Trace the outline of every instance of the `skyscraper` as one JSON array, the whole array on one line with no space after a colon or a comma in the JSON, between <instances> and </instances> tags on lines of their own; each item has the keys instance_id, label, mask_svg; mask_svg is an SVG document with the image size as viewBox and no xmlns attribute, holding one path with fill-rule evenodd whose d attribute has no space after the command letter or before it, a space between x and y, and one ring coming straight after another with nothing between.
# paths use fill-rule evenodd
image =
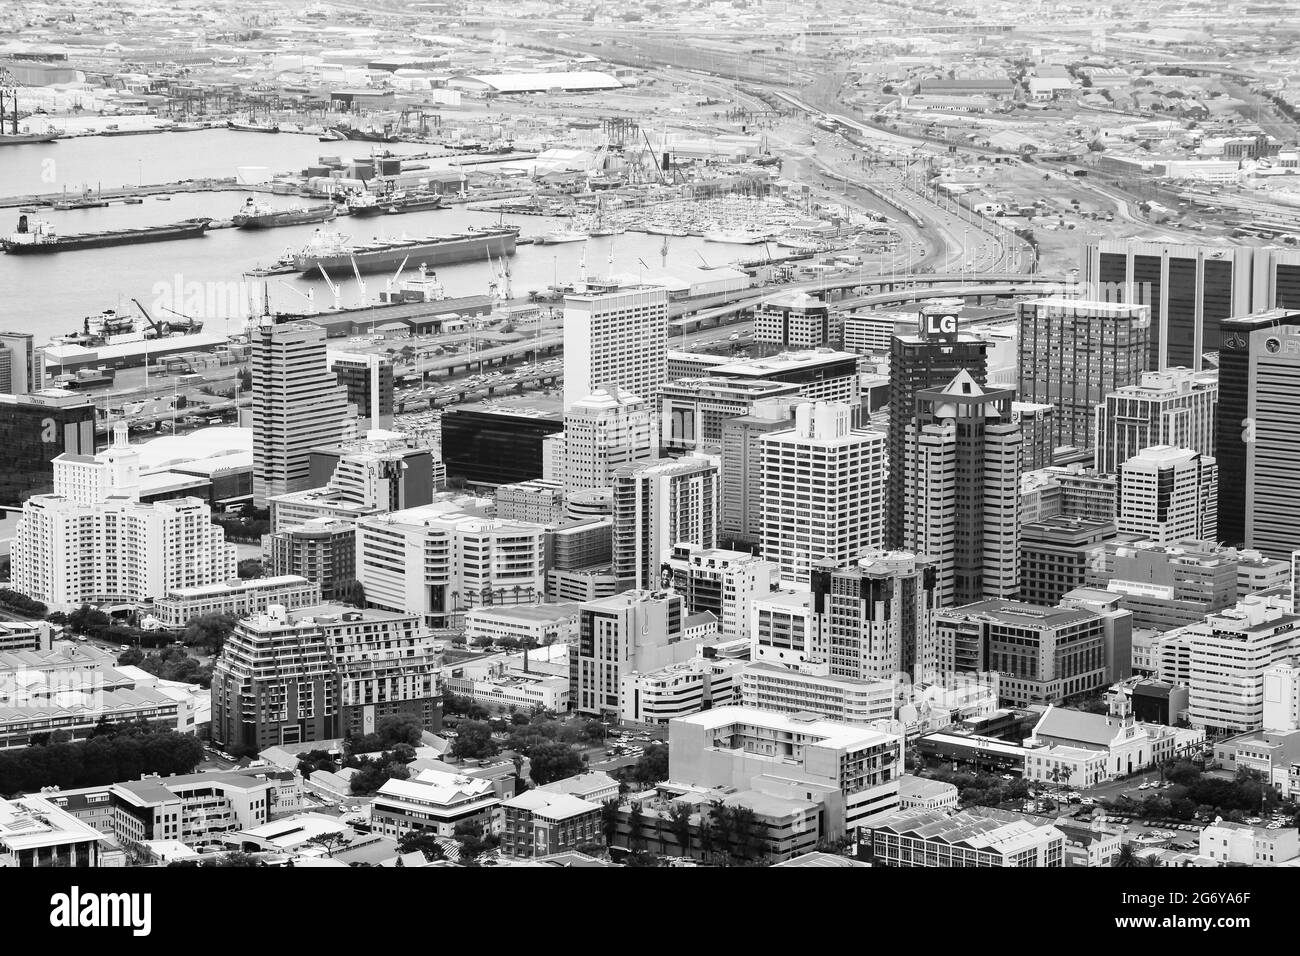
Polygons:
<instances>
[{"instance_id":1,"label":"skyscraper","mask_svg":"<svg viewBox=\"0 0 1300 956\"><path fill-rule=\"evenodd\" d=\"M985 598L1014 597L1018 584L1018 521L1017 504L1021 431L1011 414L1013 389L983 389L968 372L962 371L945 388L921 390L917 395L917 417L907 426L905 451L902 460L904 541L908 550L937 558L941 603L968 603Z\"/></svg>"},{"instance_id":2,"label":"skyscraper","mask_svg":"<svg viewBox=\"0 0 1300 956\"><path fill-rule=\"evenodd\" d=\"M779 566L783 583L807 585L813 564L824 559L845 566L868 550L882 547L884 534L884 495L887 470L884 433L852 427L852 408L841 403L819 403L797 405L793 429L771 432L762 437L763 557Z\"/></svg>"},{"instance_id":3,"label":"skyscraper","mask_svg":"<svg viewBox=\"0 0 1300 956\"><path fill-rule=\"evenodd\" d=\"M564 314L564 406L566 410L575 402L612 383L649 402L652 408L657 407L660 390L666 379L668 310L667 290L662 287L640 286L627 287L589 282L585 291L566 296Z\"/></svg>"},{"instance_id":4,"label":"skyscraper","mask_svg":"<svg viewBox=\"0 0 1300 956\"><path fill-rule=\"evenodd\" d=\"M269 317L252 333L252 376L254 448L254 502L263 506L271 496L308 488L311 448L334 444L343 437L350 421L346 392L326 363L325 329L308 322L273 323Z\"/></svg>"},{"instance_id":5,"label":"skyscraper","mask_svg":"<svg viewBox=\"0 0 1300 956\"><path fill-rule=\"evenodd\" d=\"M1300 447L1300 311L1276 309L1223 321L1220 349L1219 398L1215 455L1219 466L1218 533L1223 543L1255 548L1272 558L1286 558L1300 547L1300 509L1297 505L1296 449Z\"/></svg>"},{"instance_id":6,"label":"skyscraper","mask_svg":"<svg viewBox=\"0 0 1300 956\"><path fill-rule=\"evenodd\" d=\"M704 548L717 547L718 471L713 459L688 457L679 459L653 459L619 468L614 474L613 537L613 572L620 583L637 590L659 587L666 560L675 544L688 543Z\"/></svg>"},{"instance_id":7,"label":"skyscraper","mask_svg":"<svg viewBox=\"0 0 1300 956\"><path fill-rule=\"evenodd\" d=\"M916 397L920 390L945 387L959 372L965 370L974 381L982 385L986 382L988 342L968 333L959 333L957 322L960 304L939 302L923 307L918 317L918 330L915 335L894 335L890 352L889 417L888 445L890 472L888 481L886 542L888 547L895 549L904 547L904 480L903 467L907 427L916 414Z\"/></svg>"},{"instance_id":8,"label":"skyscraper","mask_svg":"<svg viewBox=\"0 0 1300 956\"><path fill-rule=\"evenodd\" d=\"M651 458L655 453L656 436L649 403L614 384L608 384L590 395L574 402L565 412L565 466L564 483L566 493L595 488L612 487L614 472L622 466Z\"/></svg>"},{"instance_id":9,"label":"skyscraper","mask_svg":"<svg viewBox=\"0 0 1300 956\"><path fill-rule=\"evenodd\" d=\"M1105 240L1085 248L1083 278L1088 296L1110 302L1124 302L1150 305L1152 313L1149 370L1161 370L1175 365L1201 370L1203 353L1217 349L1221 322L1228 318L1275 308L1300 309L1300 250L1133 239Z\"/></svg>"},{"instance_id":10,"label":"skyscraper","mask_svg":"<svg viewBox=\"0 0 1300 956\"><path fill-rule=\"evenodd\" d=\"M1120 463L1147 447L1165 445L1189 449L1207 455L1215 453L1215 417L1219 394L1218 379L1214 372L1195 373L1186 368L1173 368L1162 371L1144 373L1138 384L1118 388L1108 393L1096 410L1094 466L1099 473L1114 474Z\"/></svg>"},{"instance_id":11,"label":"skyscraper","mask_svg":"<svg viewBox=\"0 0 1300 956\"><path fill-rule=\"evenodd\" d=\"M1170 545L1186 539L1217 541L1217 469L1214 459L1190 450L1161 445L1147 448L1119 465L1119 507L1117 525L1120 533L1140 535L1162 545Z\"/></svg>"},{"instance_id":12,"label":"skyscraper","mask_svg":"<svg viewBox=\"0 0 1300 956\"><path fill-rule=\"evenodd\" d=\"M1022 302L1019 311L1018 399L1055 405L1053 445L1093 448L1095 408L1110 390L1136 384L1147 366L1150 313L1149 306L1116 304L1056 297Z\"/></svg>"},{"instance_id":13,"label":"skyscraper","mask_svg":"<svg viewBox=\"0 0 1300 956\"><path fill-rule=\"evenodd\" d=\"M931 559L906 552L871 552L847 567L834 568L829 562L818 565L812 572L814 646L824 648L830 675L865 680L894 680L901 674L910 675L913 682L934 678L941 666L937 646L932 643L932 615L938 604L936 565Z\"/></svg>"}]
</instances>

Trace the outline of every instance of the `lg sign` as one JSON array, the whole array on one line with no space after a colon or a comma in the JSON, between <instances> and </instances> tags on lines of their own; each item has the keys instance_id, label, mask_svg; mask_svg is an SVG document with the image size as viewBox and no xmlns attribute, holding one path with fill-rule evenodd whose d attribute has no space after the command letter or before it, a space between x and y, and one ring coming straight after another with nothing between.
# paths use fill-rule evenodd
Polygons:
<instances>
[{"instance_id":1,"label":"lg sign","mask_svg":"<svg viewBox=\"0 0 1300 956\"><path fill-rule=\"evenodd\" d=\"M926 330L927 336L938 336L952 337L957 331L958 317L954 314L932 314L926 314Z\"/></svg>"}]
</instances>

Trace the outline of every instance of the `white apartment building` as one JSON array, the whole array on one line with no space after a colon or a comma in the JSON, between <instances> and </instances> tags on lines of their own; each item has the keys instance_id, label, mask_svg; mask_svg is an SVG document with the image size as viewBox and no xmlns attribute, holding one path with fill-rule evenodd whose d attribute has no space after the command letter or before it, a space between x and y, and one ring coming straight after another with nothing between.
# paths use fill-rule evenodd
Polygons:
<instances>
[{"instance_id":1,"label":"white apartment building","mask_svg":"<svg viewBox=\"0 0 1300 956\"><path fill-rule=\"evenodd\" d=\"M649 402L651 407L657 407L659 392L666 379L668 314L668 293L664 287L644 286L620 287L616 284L589 282L585 291L565 296L564 314L564 406L566 410L604 385L612 383Z\"/></svg>"},{"instance_id":2,"label":"white apartment building","mask_svg":"<svg viewBox=\"0 0 1300 956\"><path fill-rule=\"evenodd\" d=\"M546 592L546 526L486 517L469 498L446 498L418 508L367 517L358 521L356 574L370 604L420 615L430 627L458 626L465 611L480 606L536 603Z\"/></svg>"},{"instance_id":3,"label":"white apartment building","mask_svg":"<svg viewBox=\"0 0 1300 956\"><path fill-rule=\"evenodd\" d=\"M1163 547L1184 540L1217 540L1217 508L1218 488L1216 460L1191 450L1166 446L1152 446L1119 464L1119 509L1116 526L1121 533L1140 535Z\"/></svg>"},{"instance_id":4,"label":"white apartment building","mask_svg":"<svg viewBox=\"0 0 1300 956\"><path fill-rule=\"evenodd\" d=\"M649 403L614 384L607 384L595 392L567 406L564 419L565 491L569 494L582 490L611 487L616 469L655 457L657 435L653 420L653 410Z\"/></svg>"},{"instance_id":5,"label":"white apartment building","mask_svg":"<svg viewBox=\"0 0 1300 956\"><path fill-rule=\"evenodd\" d=\"M678 459L653 459L618 469L614 474L613 531L613 568L615 576L631 588L644 589L658 586L663 572L663 565L673 547L681 542L708 548L716 547L719 506L719 476L716 460L704 457L686 457Z\"/></svg>"},{"instance_id":6,"label":"white apartment building","mask_svg":"<svg viewBox=\"0 0 1300 956\"><path fill-rule=\"evenodd\" d=\"M620 717L625 722L652 725L664 725L674 718L688 716L711 708L740 703L740 673L746 664L743 660L712 658L703 655L644 673L634 671L622 677L620 683Z\"/></svg>"},{"instance_id":7,"label":"white apartment building","mask_svg":"<svg viewBox=\"0 0 1300 956\"><path fill-rule=\"evenodd\" d=\"M867 550L883 546L887 439L885 433L852 428L850 406L837 403L806 403L796 407L794 429L768 433L761 438L763 453L762 479L763 509L763 557L779 566L782 583L807 586L812 565L824 559L847 565Z\"/></svg>"}]
</instances>

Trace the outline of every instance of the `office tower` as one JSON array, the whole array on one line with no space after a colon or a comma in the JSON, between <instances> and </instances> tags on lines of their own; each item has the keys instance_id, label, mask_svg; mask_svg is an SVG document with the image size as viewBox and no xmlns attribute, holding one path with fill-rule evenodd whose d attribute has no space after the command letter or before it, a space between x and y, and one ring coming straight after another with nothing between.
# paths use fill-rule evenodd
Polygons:
<instances>
[{"instance_id":1,"label":"office tower","mask_svg":"<svg viewBox=\"0 0 1300 956\"><path fill-rule=\"evenodd\" d=\"M813 568L810 584L813 597L813 643L823 649L830 675L868 681L900 679L908 683L935 678L941 666L937 647L932 640L932 616L938 605L937 575L934 561L906 552L872 552L845 567L834 567L828 561Z\"/></svg>"},{"instance_id":2,"label":"office tower","mask_svg":"<svg viewBox=\"0 0 1300 956\"><path fill-rule=\"evenodd\" d=\"M439 654L432 639L415 616L376 609L361 610L328 604L289 612L279 605L237 623L214 665L212 683L212 737L224 747L249 746L259 751L274 746L294 746L356 734L374 733L384 717L412 714L425 729L437 732L441 724L441 697L438 687Z\"/></svg>"},{"instance_id":3,"label":"office tower","mask_svg":"<svg viewBox=\"0 0 1300 956\"><path fill-rule=\"evenodd\" d=\"M731 419L750 415L760 403L784 399L787 406L798 401L803 389L799 384L773 381L714 378L672 380L664 386L660 402L660 448L663 454L675 455L696 450L715 451L722 446L724 425Z\"/></svg>"},{"instance_id":4,"label":"office tower","mask_svg":"<svg viewBox=\"0 0 1300 956\"><path fill-rule=\"evenodd\" d=\"M1219 347L1221 323L1228 318L1273 309L1300 309L1300 250L1123 239L1089 244L1084 253L1083 280L1090 296L1104 301L1146 304L1152 308L1150 371L1181 365L1198 371L1203 366L1202 355Z\"/></svg>"},{"instance_id":5,"label":"office tower","mask_svg":"<svg viewBox=\"0 0 1300 956\"><path fill-rule=\"evenodd\" d=\"M660 390L666 379L668 297L666 288L646 286L620 287L615 284L589 282L584 292L566 295L564 313L564 409L611 383L657 407Z\"/></svg>"},{"instance_id":6,"label":"office tower","mask_svg":"<svg viewBox=\"0 0 1300 956\"><path fill-rule=\"evenodd\" d=\"M890 473L888 482L886 544L891 549L904 548L904 467L907 427L917 414L917 395L921 390L945 387L963 369L982 386L986 380L988 343L971 334L957 332L957 322L960 305L948 303L924 307L919 315L917 333L893 337L890 351L889 418L888 445Z\"/></svg>"},{"instance_id":7,"label":"office tower","mask_svg":"<svg viewBox=\"0 0 1300 956\"><path fill-rule=\"evenodd\" d=\"M754 600L768 596L779 584L779 569L775 564L744 552L704 548L689 544L675 545L667 562L673 589L684 597L689 613L712 612L717 619L719 632L727 637L740 638L748 637L751 606Z\"/></svg>"},{"instance_id":8,"label":"office tower","mask_svg":"<svg viewBox=\"0 0 1300 956\"><path fill-rule=\"evenodd\" d=\"M566 493L612 486L614 472L623 466L655 457L657 439L650 403L612 384L607 384L590 395L577 400L567 407L564 420L565 448L564 484Z\"/></svg>"},{"instance_id":9,"label":"office tower","mask_svg":"<svg viewBox=\"0 0 1300 956\"><path fill-rule=\"evenodd\" d=\"M998 672L999 695L1004 703L1019 707L1055 703L1102 689L1116 678L1108 664L1117 646L1126 671L1132 624L1128 611L1102 611L1070 606L1068 600L1060 606L1048 608L1007 600L993 599L936 611L934 618L935 641L959 672Z\"/></svg>"},{"instance_id":10,"label":"office tower","mask_svg":"<svg viewBox=\"0 0 1300 956\"><path fill-rule=\"evenodd\" d=\"M309 322L286 322L275 325L268 317L251 333L254 451L254 502L263 507L272 496L309 488L310 451L314 447L333 444L343 438L350 418L345 392L326 363L325 330Z\"/></svg>"},{"instance_id":11,"label":"office tower","mask_svg":"<svg viewBox=\"0 0 1300 956\"><path fill-rule=\"evenodd\" d=\"M1019 308L1019 372L1017 397L1023 401L1056 405L1054 445L1092 449L1095 409L1110 391L1137 383L1147 367L1151 311L1148 306L1117 304L1057 297L1022 302Z\"/></svg>"},{"instance_id":12,"label":"office tower","mask_svg":"<svg viewBox=\"0 0 1300 956\"><path fill-rule=\"evenodd\" d=\"M1116 525L1121 533L1140 535L1162 545L1169 545L1185 539L1217 541L1217 469L1214 459L1190 450L1153 445L1119 465L1119 511Z\"/></svg>"},{"instance_id":13,"label":"office tower","mask_svg":"<svg viewBox=\"0 0 1300 956\"><path fill-rule=\"evenodd\" d=\"M779 345L787 349L809 349L828 346L838 337L838 317L831 314L829 306L820 299L803 292L781 293L763 301L755 310L754 335L755 341Z\"/></svg>"},{"instance_id":14,"label":"office tower","mask_svg":"<svg viewBox=\"0 0 1300 956\"><path fill-rule=\"evenodd\" d=\"M236 574L235 547L226 543L222 529L211 523L211 512L206 502L189 496L145 505L128 497L110 497L103 501L83 504L50 494L29 497L18 520L12 547L12 587L55 610L69 611L83 604L138 603L162 598L172 590L223 582Z\"/></svg>"},{"instance_id":15,"label":"office tower","mask_svg":"<svg viewBox=\"0 0 1300 956\"><path fill-rule=\"evenodd\" d=\"M807 585L813 564L827 559L838 566L850 564L867 551L884 545L884 495L886 474L886 436L880 431L852 428L852 409L845 404L820 402L797 405L793 429L771 432L762 437L763 557L779 566L783 583Z\"/></svg>"},{"instance_id":16,"label":"office tower","mask_svg":"<svg viewBox=\"0 0 1300 956\"><path fill-rule=\"evenodd\" d=\"M357 576L369 605L420 615L428 627L458 627L466 609L490 605L535 603L545 593L547 528L543 525L501 520L490 516L488 500L443 496L430 504L406 510L368 516L356 522Z\"/></svg>"},{"instance_id":17,"label":"office tower","mask_svg":"<svg viewBox=\"0 0 1300 956\"><path fill-rule=\"evenodd\" d=\"M1196 373L1184 368L1172 368L1157 372L1145 372L1138 383L1110 391L1096 410L1094 466L1102 474L1115 474L1120 463L1147 447L1163 445L1190 449L1204 455L1215 455L1215 420L1219 391L1217 373L1211 372Z\"/></svg>"},{"instance_id":18,"label":"office tower","mask_svg":"<svg viewBox=\"0 0 1300 956\"><path fill-rule=\"evenodd\" d=\"M720 538L723 545L730 548L752 550L760 546L763 532L762 439L768 433L786 430L793 424L793 410L787 400L783 398L757 401L750 414L722 421L722 441Z\"/></svg>"},{"instance_id":19,"label":"office tower","mask_svg":"<svg viewBox=\"0 0 1300 956\"><path fill-rule=\"evenodd\" d=\"M34 344L34 336L30 333L14 333L0 332L0 394L24 395L29 392L41 390L44 383L37 367L37 360Z\"/></svg>"},{"instance_id":20,"label":"office tower","mask_svg":"<svg viewBox=\"0 0 1300 956\"><path fill-rule=\"evenodd\" d=\"M983 597L1013 597L1018 586L1018 496L1021 431L1011 414L1012 389L983 389L968 372L962 371L944 388L920 390L916 396L917 415L907 426L902 464L904 541L908 550L938 559L941 604L969 603Z\"/></svg>"},{"instance_id":21,"label":"office tower","mask_svg":"<svg viewBox=\"0 0 1300 956\"><path fill-rule=\"evenodd\" d=\"M1019 599L1026 603L1055 607L1066 593L1086 583L1089 558L1096 554L1095 546L1116 536L1115 522L1057 515L1022 524L1020 530L1020 576Z\"/></svg>"},{"instance_id":22,"label":"office tower","mask_svg":"<svg viewBox=\"0 0 1300 956\"><path fill-rule=\"evenodd\" d=\"M679 594L636 589L606 598L582 603L579 610L579 642L569 648L570 700L576 712L595 716L610 715L617 719L620 713L620 681L634 671L643 673L692 658L704 640L686 638L684 623L687 613L683 597Z\"/></svg>"},{"instance_id":23,"label":"office tower","mask_svg":"<svg viewBox=\"0 0 1300 956\"><path fill-rule=\"evenodd\" d=\"M705 458L653 459L619 468L614 475L613 571L625 587L645 589L659 586L663 573L663 564L674 546L683 542L710 549L717 546L718 470L714 460Z\"/></svg>"},{"instance_id":24,"label":"office tower","mask_svg":"<svg viewBox=\"0 0 1300 956\"><path fill-rule=\"evenodd\" d=\"M358 418L363 422L363 429L379 429L392 427L394 411L394 362L391 357L372 353L364 354L331 351L327 353L328 363L338 382L346 391L346 400L356 406Z\"/></svg>"},{"instance_id":25,"label":"office tower","mask_svg":"<svg viewBox=\"0 0 1300 956\"><path fill-rule=\"evenodd\" d=\"M1220 348L1219 393L1215 455L1219 467L1218 536L1223 543L1248 546L1274 558L1284 558L1300 547L1300 510L1297 506L1296 450L1300 442L1300 311L1278 309L1223 321Z\"/></svg>"},{"instance_id":26,"label":"office tower","mask_svg":"<svg viewBox=\"0 0 1300 956\"><path fill-rule=\"evenodd\" d=\"M470 485L489 487L545 477L547 439L563 432L563 417L556 406L524 396L517 401L497 399L473 405L450 408L444 412L441 421L441 452L448 479L457 479Z\"/></svg>"},{"instance_id":27,"label":"office tower","mask_svg":"<svg viewBox=\"0 0 1300 956\"><path fill-rule=\"evenodd\" d=\"M95 451L95 407L85 395L57 390L47 390L27 395L0 394L0 446L3 450L3 464L0 468L0 506L17 507L30 495L49 493L53 487L53 461L62 454L91 456Z\"/></svg>"}]
</instances>

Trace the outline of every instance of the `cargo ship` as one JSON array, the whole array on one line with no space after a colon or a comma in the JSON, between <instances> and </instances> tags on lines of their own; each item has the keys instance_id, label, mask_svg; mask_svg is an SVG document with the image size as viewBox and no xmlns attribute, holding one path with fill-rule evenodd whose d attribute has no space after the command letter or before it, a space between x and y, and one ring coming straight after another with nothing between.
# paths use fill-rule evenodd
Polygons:
<instances>
[{"instance_id":1,"label":"cargo ship","mask_svg":"<svg viewBox=\"0 0 1300 956\"><path fill-rule=\"evenodd\" d=\"M243 229L261 229L321 222L332 220L336 215L336 207L330 203L304 207L276 208L264 202L259 202L250 196L239 212L232 217L232 222L235 227Z\"/></svg>"},{"instance_id":2,"label":"cargo ship","mask_svg":"<svg viewBox=\"0 0 1300 956\"><path fill-rule=\"evenodd\" d=\"M208 218L194 218L167 225L105 231L101 232L58 235L46 221L25 215L20 215L17 230L7 238L0 241L0 246L8 254L27 254L50 253L111 246L203 237L212 220Z\"/></svg>"},{"instance_id":3,"label":"cargo ship","mask_svg":"<svg viewBox=\"0 0 1300 956\"><path fill-rule=\"evenodd\" d=\"M319 230L308 245L294 254L294 266L299 273L308 273L322 266L325 271L351 269L354 263L360 272L388 271L397 268L405 261L428 266L438 266L463 262L482 262L490 256L500 257L514 255L519 229L509 227L494 227L459 234L393 239L375 239L367 243L350 245L344 236Z\"/></svg>"}]
</instances>

